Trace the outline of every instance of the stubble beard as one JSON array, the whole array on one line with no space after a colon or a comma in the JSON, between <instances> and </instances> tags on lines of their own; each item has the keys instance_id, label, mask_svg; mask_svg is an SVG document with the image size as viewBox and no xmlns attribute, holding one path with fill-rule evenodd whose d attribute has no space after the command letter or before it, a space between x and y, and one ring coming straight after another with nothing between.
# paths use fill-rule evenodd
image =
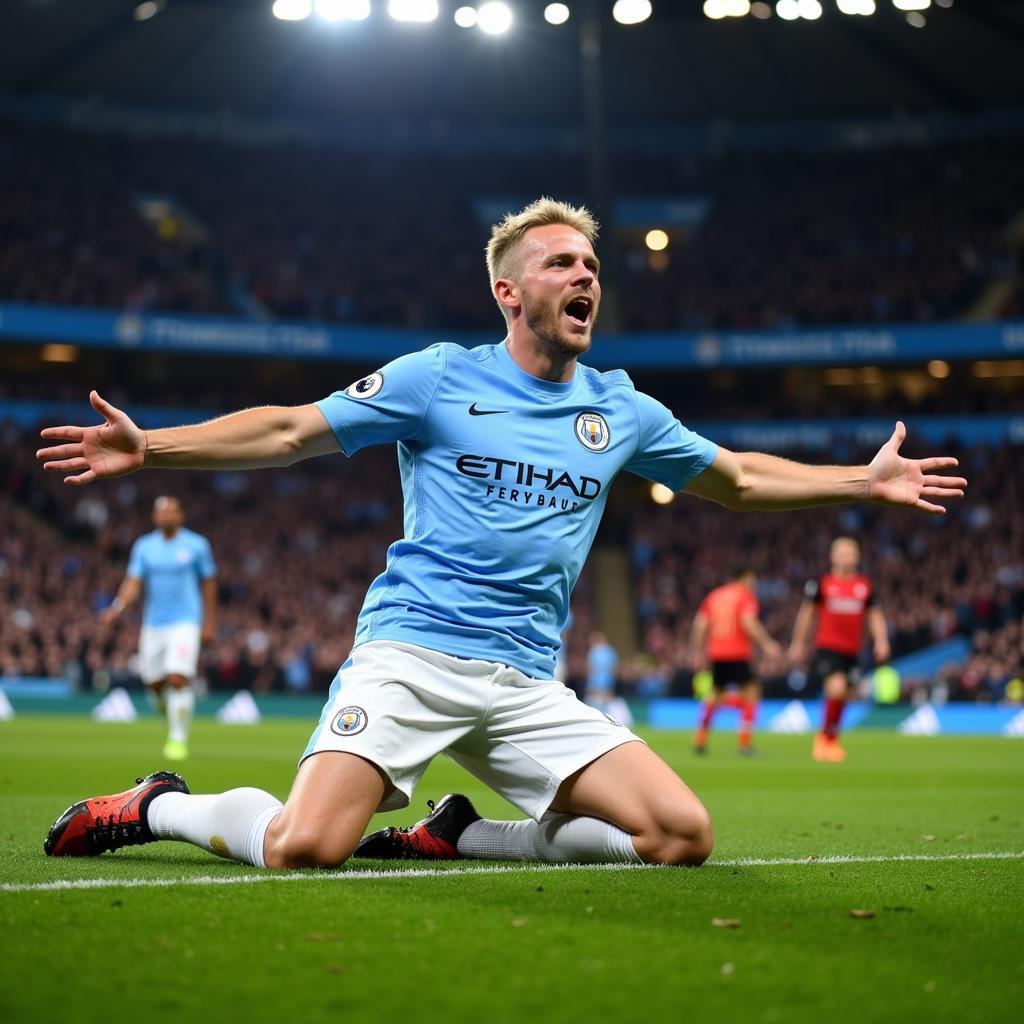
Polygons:
<instances>
[{"instance_id":1,"label":"stubble beard","mask_svg":"<svg viewBox=\"0 0 1024 1024\"><path fill-rule=\"evenodd\" d=\"M528 293L523 292L523 312L530 330L552 354L564 357L577 357L588 352L591 346L591 329L580 335L567 333L560 327L558 310L540 301L535 301ZM595 319L592 315L591 326Z\"/></svg>"}]
</instances>

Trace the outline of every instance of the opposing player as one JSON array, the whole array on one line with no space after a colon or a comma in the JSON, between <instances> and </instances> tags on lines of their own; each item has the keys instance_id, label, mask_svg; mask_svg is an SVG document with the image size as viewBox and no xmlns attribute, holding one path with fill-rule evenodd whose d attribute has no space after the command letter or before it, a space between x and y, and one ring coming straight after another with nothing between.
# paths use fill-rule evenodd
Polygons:
<instances>
[{"instance_id":1,"label":"opposing player","mask_svg":"<svg viewBox=\"0 0 1024 1024\"><path fill-rule=\"evenodd\" d=\"M820 578L808 581L805 587L805 597L798 612L789 654L794 663L803 663L807 654L807 642L816 616L817 622L811 666L812 680L822 685L825 700L822 729L815 737L812 753L815 760L829 762L844 761L847 753L838 740L844 708L859 680L858 660L864 640L866 625L873 643L873 654L876 665L884 664L890 657L887 623L869 579L859 572L860 550L858 542L851 537L839 537L833 541L830 551L830 572Z\"/></svg>"},{"instance_id":2,"label":"opposing player","mask_svg":"<svg viewBox=\"0 0 1024 1024\"><path fill-rule=\"evenodd\" d=\"M39 458L75 486L145 468L244 469L287 466L305 458L396 442L405 498L405 536L390 548L385 571L371 584L358 624L354 650L339 670L286 804L258 788L194 797L173 773L154 773L123 794L86 800L69 808L51 828L44 847L53 855L86 855L155 839L179 839L260 867L338 866L352 854L375 811L405 807L428 762L442 750L530 817L517 821L482 821L464 797L449 796L417 827L374 835L361 852L381 856L701 864L713 848L710 817L698 798L652 749L551 678L570 593L590 546L613 479L623 469L735 508L786 508L861 499L942 513L935 499L960 496L966 481L934 474L955 459L906 460L898 455L902 423L869 467L809 467L762 454L734 454L690 432L662 405L637 391L623 371L600 373L576 362L588 350L601 296L594 221L587 211L543 198L495 227L487 250L492 292L508 324L505 341L469 350L446 344L400 358L314 405L250 409L195 426L144 431L93 391L90 401L105 421L101 426L48 428Z\"/></svg>"},{"instance_id":3,"label":"opposing player","mask_svg":"<svg viewBox=\"0 0 1024 1024\"><path fill-rule=\"evenodd\" d=\"M100 616L109 626L143 596L143 620L139 642L140 675L168 722L168 737L162 753L167 760L180 761L188 758L188 738L195 700L191 684L196 673L201 644L213 640L217 603L216 567L208 540L185 528L182 505L176 497L159 496L153 504L153 531L139 538L132 547L127 573L112 604Z\"/></svg>"},{"instance_id":4,"label":"opposing player","mask_svg":"<svg viewBox=\"0 0 1024 1024\"><path fill-rule=\"evenodd\" d=\"M759 619L759 604L755 593L756 575L748 566L738 567L730 582L714 589L706 596L694 618L691 633L691 650L694 654L695 670L704 669L709 663L712 679L712 691L705 700L694 746L696 754L706 754L708 737L715 713L722 704L740 711L740 728L738 734L738 749L741 756L753 753L752 736L760 695L760 684L751 665L755 644L767 655L781 655L781 647L767 632Z\"/></svg>"}]
</instances>

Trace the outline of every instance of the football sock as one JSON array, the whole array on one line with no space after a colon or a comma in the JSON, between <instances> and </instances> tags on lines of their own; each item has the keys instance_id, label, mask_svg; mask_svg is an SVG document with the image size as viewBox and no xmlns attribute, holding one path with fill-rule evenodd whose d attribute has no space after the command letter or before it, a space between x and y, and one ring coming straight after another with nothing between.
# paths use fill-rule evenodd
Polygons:
<instances>
[{"instance_id":1,"label":"football sock","mask_svg":"<svg viewBox=\"0 0 1024 1024\"><path fill-rule=\"evenodd\" d=\"M838 735L840 723L846 701L835 698L828 698L826 702L823 732L829 739L835 739Z\"/></svg>"},{"instance_id":2,"label":"football sock","mask_svg":"<svg viewBox=\"0 0 1024 1024\"><path fill-rule=\"evenodd\" d=\"M712 701L708 701L704 704L702 717L700 723L700 729L704 731L708 730L712 723L716 708L716 704Z\"/></svg>"},{"instance_id":3,"label":"football sock","mask_svg":"<svg viewBox=\"0 0 1024 1024\"><path fill-rule=\"evenodd\" d=\"M539 823L529 819L518 821L502 821L480 820L469 825L458 840L458 851L462 856L479 859L543 861L561 863L642 863L629 834L606 822L594 818L561 814L549 814Z\"/></svg>"},{"instance_id":4,"label":"football sock","mask_svg":"<svg viewBox=\"0 0 1024 1024\"><path fill-rule=\"evenodd\" d=\"M265 834L270 823L280 812L283 805L278 799L265 791L253 788L240 788L214 795L192 795L181 793L165 793L154 798L146 811L149 828L157 838L186 841L218 855L260 867L265 867L263 850Z\"/></svg>"},{"instance_id":5,"label":"football sock","mask_svg":"<svg viewBox=\"0 0 1024 1024\"><path fill-rule=\"evenodd\" d=\"M758 702L746 699L743 703L738 741L741 748L746 748L751 745L752 733L756 717Z\"/></svg>"},{"instance_id":6,"label":"football sock","mask_svg":"<svg viewBox=\"0 0 1024 1024\"><path fill-rule=\"evenodd\" d=\"M169 739L176 742L187 742L189 730L195 704L195 698L191 687L174 688L168 687L166 693L166 705L169 730Z\"/></svg>"}]
</instances>

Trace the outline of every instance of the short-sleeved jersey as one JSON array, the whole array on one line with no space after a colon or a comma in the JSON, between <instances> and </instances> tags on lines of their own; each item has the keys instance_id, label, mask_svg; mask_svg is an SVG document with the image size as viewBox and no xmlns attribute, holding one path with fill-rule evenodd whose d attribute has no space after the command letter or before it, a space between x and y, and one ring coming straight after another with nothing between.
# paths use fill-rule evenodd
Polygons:
<instances>
[{"instance_id":1,"label":"short-sleeved jersey","mask_svg":"<svg viewBox=\"0 0 1024 1024\"><path fill-rule=\"evenodd\" d=\"M208 540L196 533L181 527L170 540L158 530L142 535L133 546L126 575L143 580L144 588L143 623L148 626L167 626L182 623L201 624L204 615L200 581L216 576L216 567Z\"/></svg>"},{"instance_id":2,"label":"short-sleeved jersey","mask_svg":"<svg viewBox=\"0 0 1024 1024\"><path fill-rule=\"evenodd\" d=\"M713 461L717 446L684 428L663 405L637 391L623 371L602 373L578 364L571 382L547 382L523 371L502 344L468 350L447 343L403 357L317 404L348 456L367 445L397 442L404 501L404 537L389 548L386 569L370 586L357 626L356 645L373 640L401 640L457 656L506 663L533 677L551 678L573 587L593 540L613 477L624 469L679 490Z\"/></svg>"},{"instance_id":3,"label":"short-sleeved jersey","mask_svg":"<svg viewBox=\"0 0 1024 1024\"><path fill-rule=\"evenodd\" d=\"M867 609L876 604L876 598L869 580L863 574L844 577L827 574L818 579L809 580L805 587L805 597L816 604L818 609L818 621L814 644L818 648L851 656L858 655L863 642L865 621Z\"/></svg>"},{"instance_id":4,"label":"short-sleeved jersey","mask_svg":"<svg viewBox=\"0 0 1024 1024\"><path fill-rule=\"evenodd\" d=\"M698 612L708 620L707 657L713 661L745 661L750 659L753 653L752 641L742 626L742 619L749 614L757 616L759 612L759 604L755 595L750 588L740 583L732 582L712 590L705 598Z\"/></svg>"}]
</instances>

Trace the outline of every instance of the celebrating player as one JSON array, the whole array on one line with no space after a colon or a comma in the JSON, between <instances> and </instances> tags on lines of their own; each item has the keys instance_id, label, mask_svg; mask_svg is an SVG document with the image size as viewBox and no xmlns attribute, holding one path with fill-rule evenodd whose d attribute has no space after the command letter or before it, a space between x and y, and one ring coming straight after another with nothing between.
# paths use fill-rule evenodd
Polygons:
<instances>
[{"instance_id":1,"label":"celebrating player","mask_svg":"<svg viewBox=\"0 0 1024 1024\"><path fill-rule=\"evenodd\" d=\"M796 662L802 662L806 657L808 637L816 614L818 619L811 670L814 681L823 685L825 704L822 730L816 735L812 753L815 761L838 762L846 759L846 752L838 741L841 719L846 702L859 679L858 659L863 642L866 623L871 635L875 665L887 662L890 652L887 625L870 581L859 572L860 550L857 541L849 537L839 537L833 541L830 551L831 572L819 578L808 581L805 587L805 598L797 614L789 656Z\"/></svg>"},{"instance_id":2,"label":"celebrating player","mask_svg":"<svg viewBox=\"0 0 1024 1024\"><path fill-rule=\"evenodd\" d=\"M722 704L737 708L741 714L738 742L739 754L753 754L752 735L760 694L760 685L751 664L754 643L768 655L781 655L781 647L767 632L758 619L759 605L754 590L756 576L752 569L741 566L734 574L731 582L712 590L704 599L694 619L691 632L691 649L696 670L702 669L710 662L713 689L704 702L701 721L695 737L695 753L706 754L708 737L716 709Z\"/></svg>"},{"instance_id":3,"label":"celebrating player","mask_svg":"<svg viewBox=\"0 0 1024 1024\"><path fill-rule=\"evenodd\" d=\"M623 371L599 372L576 362L589 348L601 297L594 220L587 211L543 198L495 227L487 250L491 287L509 330L504 341L470 350L446 343L398 359L314 405L249 409L199 425L144 431L93 391L91 401L104 424L47 428L39 458L74 486L147 468L244 469L287 466L306 458L396 442L405 500L405 536L389 549L385 571L369 586L351 655L338 672L286 804L258 788L194 797L174 773L156 772L127 792L74 804L52 826L44 848L53 855L86 855L155 839L179 839L260 867L336 866L351 856L374 812L405 807L427 764L442 750L530 817L519 821L482 821L464 796L447 796L424 822L408 830L389 828L362 843L361 853L375 856L701 864L713 849L710 817L698 798L645 743L551 679L570 594L592 542L613 479L622 469L737 509L782 509L862 499L942 513L935 500L962 496L965 480L934 473L957 464L954 458L911 460L900 457L902 423L868 467L811 467L763 454L734 454L689 431L660 403L636 391Z\"/></svg>"},{"instance_id":4,"label":"celebrating player","mask_svg":"<svg viewBox=\"0 0 1024 1024\"><path fill-rule=\"evenodd\" d=\"M163 753L167 760L185 760L188 756L188 734L194 707L194 695L190 684L196 673L201 642L208 643L214 635L217 598L216 568L209 543L204 537L183 527L184 512L178 498L161 496L154 502L153 519L155 530L139 538L133 545L125 577L112 604L100 615L105 624L112 624L144 593L143 623L139 641L140 675L167 719L169 732Z\"/></svg>"}]
</instances>

